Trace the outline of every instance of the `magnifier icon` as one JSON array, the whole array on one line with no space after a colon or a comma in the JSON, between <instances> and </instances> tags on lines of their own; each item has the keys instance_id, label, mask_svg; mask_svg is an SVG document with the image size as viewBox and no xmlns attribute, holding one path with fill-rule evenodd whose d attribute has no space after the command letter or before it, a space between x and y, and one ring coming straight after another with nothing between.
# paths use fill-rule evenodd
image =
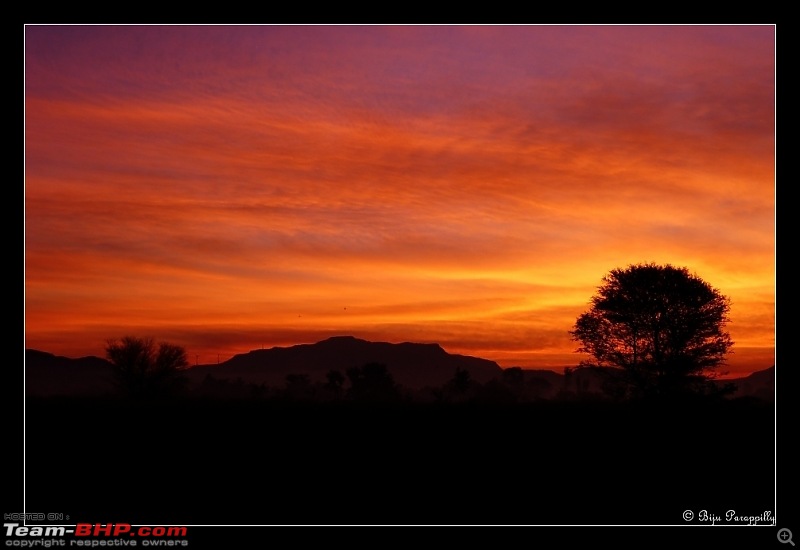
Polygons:
<instances>
[{"instance_id":1,"label":"magnifier icon","mask_svg":"<svg viewBox=\"0 0 800 550\"><path fill-rule=\"evenodd\" d=\"M786 528L781 528L777 533L778 540L782 543L788 543L795 547L795 543L792 540L792 533L790 529Z\"/></svg>"}]
</instances>

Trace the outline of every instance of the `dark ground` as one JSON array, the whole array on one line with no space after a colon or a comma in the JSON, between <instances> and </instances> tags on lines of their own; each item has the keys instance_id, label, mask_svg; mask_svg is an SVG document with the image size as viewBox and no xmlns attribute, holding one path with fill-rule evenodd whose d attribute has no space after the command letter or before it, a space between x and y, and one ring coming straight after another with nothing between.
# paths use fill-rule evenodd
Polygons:
<instances>
[{"instance_id":1,"label":"dark ground","mask_svg":"<svg viewBox=\"0 0 800 550\"><path fill-rule=\"evenodd\" d=\"M775 508L774 404L751 400L687 405L661 405L561 402L514 405L402 405L392 406L185 400L145 404L106 399L28 398L26 405L26 509L68 514L71 522L182 525L402 525L415 524L458 525L684 525L683 510L756 515Z\"/></svg>"}]
</instances>

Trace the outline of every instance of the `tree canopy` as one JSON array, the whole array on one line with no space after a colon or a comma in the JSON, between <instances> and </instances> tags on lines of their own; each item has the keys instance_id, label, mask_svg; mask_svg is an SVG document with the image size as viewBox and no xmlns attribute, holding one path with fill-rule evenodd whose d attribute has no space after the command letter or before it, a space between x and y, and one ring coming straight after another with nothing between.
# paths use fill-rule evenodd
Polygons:
<instances>
[{"instance_id":1,"label":"tree canopy","mask_svg":"<svg viewBox=\"0 0 800 550\"><path fill-rule=\"evenodd\" d=\"M348 397L355 401L382 402L394 402L400 398L399 389L386 365L374 362L370 362L360 367L347 368L346 374L350 382L350 387L348 391Z\"/></svg>"},{"instance_id":2,"label":"tree canopy","mask_svg":"<svg viewBox=\"0 0 800 550\"><path fill-rule=\"evenodd\" d=\"M623 269L614 269L604 277L596 295L592 297L590 310L579 316L570 334L581 345L576 351L590 354L594 359L582 362L584 366L614 367L622 374L621 379L634 391L645 394L671 394L689 391L703 391L709 387L707 382L716 375L715 369L723 363L733 344L724 326L729 322L730 299L685 268L648 263L631 265Z\"/></svg>"},{"instance_id":3,"label":"tree canopy","mask_svg":"<svg viewBox=\"0 0 800 550\"><path fill-rule=\"evenodd\" d=\"M182 371L189 365L184 347L162 341L158 346L152 338L142 338L131 336L126 336L119 339L108 340L106 348L106 356L113 366L115 379L120 392L135 398L151 398L174 394L182 388L186 381Z\"/></svg>"}]
</instances>

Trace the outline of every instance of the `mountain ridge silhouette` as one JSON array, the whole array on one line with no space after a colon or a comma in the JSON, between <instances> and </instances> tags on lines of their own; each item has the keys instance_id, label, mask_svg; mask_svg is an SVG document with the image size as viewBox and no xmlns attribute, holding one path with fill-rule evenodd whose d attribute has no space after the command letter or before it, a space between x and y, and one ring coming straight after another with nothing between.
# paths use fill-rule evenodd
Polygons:
<instances>
[{"instance_id":1,"label":"mountain ridge silhouette","mask_svg":"<svg viewBox=\"0 0 800 550\"><path fill-rule=\"evenodd\" d=\"M472 379L482 383L502 375L503 369L494 361L471 356L447 353L439 344L404 342L400 343L374 342L350 336L334 336L312 344L302 344L286 347L275 347L238 354L218 365L205 365L193 367L188 373L193 378L209 374L215 377L240 378L245 382L264 383L270 385L283 384L287 374L307 374L312 381L324 381L327 373L336 369L344 375L349 368L360 367L369 363L379 363L385 365L398 384L412 388L442 385L452 378L457 368L468 370Z\"/></svg>"},{"instance_id":2,"label":"mountain ridge silhouette","mask_svg":"<svg viewBox=\"0 0 800 550\"><path fill-rule=\"evenodd\" d=\"M199 385L207 376L219 380L239 381L283 388L288 374L307 375L311 382L324 382L328 371L337 370L345 376L347 369L371 363L384 363L396 383L411 389L442 386L452 379L457 369L468 370L473 381L485 383L495 379L501 380L505 369L493 361L473 356L449 353L437 343L390 342L374 342L350 336L334 336L315 343L253 350L236 355L218 364L201 364L185 369L191 385ZM90 395L110 394L114 389L110 361L96 356L70 358L35 349L25 349L25 394L38 396L83 394ZM525 384L540 384L542 397L552 397L561 389L593 391L597 389L597 380L591 372L575 369L568 381L566 375L549 369L523 369ZM722 383L734 383L739 387L734 396L753 396L765 399L774 399L774 365L742 377L718 381Z\"/></svg>"}]
</instances>

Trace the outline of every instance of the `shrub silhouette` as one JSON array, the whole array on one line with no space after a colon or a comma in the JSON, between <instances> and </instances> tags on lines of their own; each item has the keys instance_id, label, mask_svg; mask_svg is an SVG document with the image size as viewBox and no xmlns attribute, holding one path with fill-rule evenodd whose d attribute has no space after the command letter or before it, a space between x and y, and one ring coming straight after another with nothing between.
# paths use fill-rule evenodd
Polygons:
<instances>
[{"instance_id":1,"label":"shrub silhouette","mask_svg":"<svg viewBox=\"0 0 800 550\"><path fill-rule=\"evenodd\" d=\"M285 392L286 397L292 400L310 400L314 398L314 388L311 382L309 375L305 374L287 374L285 378L286 383L284 392Z\"/></svg>"},{"instance_id":2,"label":"shrub silhouette","mask_svg":"<svg viewBox=\"0 0 800 550\"><path fill-rule=\"evenodd\" d=\"M350 387L348 391L348 397L355 401L382 402L394 402L400 398L399 390L385 364L371 362L361 367L355 367L348 369L346 373L350 383Z\"/></svg>"},{"instance_id":3,"label":"shrub silhouette","mask_svg":"<svg viewBox=\"0 0 800 550\"><path fill-rule=\"evenodd\" d=\"M343 386L346 380L345 376L339 371L331 368L326 375L326 381L322 388L330 393L334 399L339 399L343 393Z\"/></svg>"},{"instance_id":4,"label":"shrub silhouette","mask_svg":"<svg viewBox=\"0 0 800 550\"><path fill-rule=\"evenodd\" d=\"M165 342L156 345L152 338L142 338L131 336L126 336L119 339L109 340L105 349L107 359L112 363L114 379L120 392L132 398L147 399L174 395L183 389L187 381L182 371L188 366L186 351L180 346Z\"/></svg>"}]
</instances>

